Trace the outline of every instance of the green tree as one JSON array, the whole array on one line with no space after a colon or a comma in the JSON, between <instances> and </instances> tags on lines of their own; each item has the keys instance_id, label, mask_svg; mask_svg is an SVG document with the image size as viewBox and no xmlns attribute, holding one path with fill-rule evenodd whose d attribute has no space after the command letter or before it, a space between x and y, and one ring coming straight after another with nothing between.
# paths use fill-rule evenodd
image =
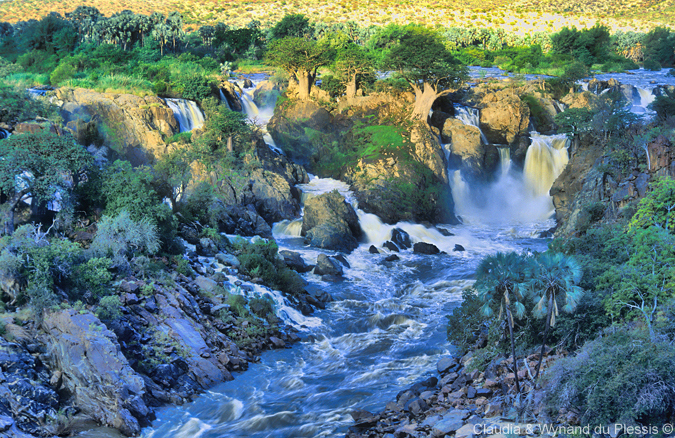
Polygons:
<instances>
[{"instance_id":1,"label":"green tree","mask_svg":"<svg viewBox=\"0 0 675 438\"><path fill-rule=\"evenodd\" d=\"M303 38L312 35L312 29L309 23L309 19L302 14L286 14L270 31L270 35L272 39L282 39L288 37L294 37Z\"/></svg>"},{"instance_id":2,"label":"green tree","mask_svg":"<svg viewBox=\"0 0 675 438\"><path fill-rule=\"evenodd\" d=\"M650 185L651 191L642 199L638 205L638 209L629 224L629 230L634 230L640 228L648 228L652 226L660 227L671 233L675 232L675 180L669 177L662 177Z\"/></svg>"},{"instance_id":3,"label":"green tree","mask_svg":"<svg viewBox=\"0 0 675 438\"><path fill-rule=\"evenodd\" d=\"M0 142L0 195L2 216L4 221L2 233L12 234L14 230L14 212L19 203L31 197L34 204L50 201L58 191L60 195L65 203L69 193L93 162L91 155L81 146L75 143L71 137L60 136L44 131L15 135Z\"/></svg>"},{"instance_id":4,"label":"green tree","mask_svg":"<svg viewBox=\"0 0 675 438\"><path fill-rule=\"evenodd\" d=\"M344 48L338 51L334 65L334 68L339 75L340 82L346 86L346 98L355 97L359 82L363 77L374 74L374 64L372 59L364 49L356 44L351 43Z\"/></svg>"},{"instance_id":5,"label":"green tree","mask_svg":"<svg viewBox=\"0 0 675 438\"><path fill-rule=\"evenodd\" d=\"M283 69L298 81L299 97L302 100L308 100L316 78L318 68L327 65L331 62L333 55L333 51L325 45L312 40L308 40L298 37L288 37L271 42L266 56L267 63Z\"/></svg>"},{"instance_id":6,"label":"green tree","mask_svg":"<svg viewBox=\"0 0 675 438\"><path fill-rule=\"evenodd\" d=\"M559 313L559 306L564 311L573 312L583 295L583 290L579 285L583 272L580 266L573 257L558 253L545 252L537 257L534 263L529 266L527 272L528 278L527 287L533 296L537 297L538 301L533 311L534 316L539 318L546 316L542 345L539 360L535 374L535 380L538 378L543 357L546 340L550 328L555 326L556 318Z\"/></svg>"},{"instance_id":7,"label":"green tree","mask_svg":"<svg viewBox=\"0 0 675 438\"><path fill-rule=\"evenodd\" d=\"M415 93L416 99L411 117L413 119L426 120L433 104L436 99L452 92L466 79L466 68L455 59L447 49L436 32L426 28L414 26L407 26L402 32L383 59L383 68L395 71L406 80Z\"/></svg>"},{"instance_id":8,"label":"green tree","mask_svg":"<svg viewBox=\"0 0 675 438\"><path fill-rule=\"evenodd\" d=\"M514 313L517 318L525 316L524 296L521 292L520 285L523 281L525 272L529 262L528 258L514 252L508 253L499 252L482 259L476 271L476 281L474 285L479 299L483 304L481 311L484 316L489 317L493 316L495 308L499 308L499 319L504 319L509 331L516 386L518 392L520 393L517 362L515 351L514 326Z\"/></svg>"}]
</instances>

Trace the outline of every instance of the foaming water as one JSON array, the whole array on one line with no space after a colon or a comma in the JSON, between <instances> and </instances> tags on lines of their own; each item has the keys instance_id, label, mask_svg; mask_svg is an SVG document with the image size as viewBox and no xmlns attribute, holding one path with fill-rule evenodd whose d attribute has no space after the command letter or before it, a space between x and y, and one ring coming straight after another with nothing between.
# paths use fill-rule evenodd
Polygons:
<instances>
[{"instance_id":1,"label":"foaming water","mask_svg":"<svg viewBox=\"0 0 675 438\"><path fill-rule=\"evenodd\" d=\"M180 132L188 132L196 129L200 129L203 125L205 120L204 115L195 102L190 100L168 98L164 100L174 113L175 120L179 123Z\"/></svg>"}]
</instances>

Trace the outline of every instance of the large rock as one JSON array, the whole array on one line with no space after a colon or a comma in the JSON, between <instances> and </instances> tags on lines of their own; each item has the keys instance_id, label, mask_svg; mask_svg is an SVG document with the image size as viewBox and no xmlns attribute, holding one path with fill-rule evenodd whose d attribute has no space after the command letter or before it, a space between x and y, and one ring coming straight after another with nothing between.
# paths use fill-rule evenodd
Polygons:
<instances>
[{"instance_id":1,"label":"large rock","mask_svg":"<svg viewBox=\"0 0 675 438\"><path fill-rule=\"evenodd\" d=\"M327 256L324 254L319 254L317 258L317 262L314 270L314 274L324 276L324 275L335 276L341 276L343 273L343 269L342 265L339 261L332 257Z\"/></svg>"},{"instance_id":2,"label":"large rock","mask_svg":"<svg viewBox=\"0 0 675 438\"><path fill-rule=\"evenodd\" d=\"M311 198L305 202L305 206L302 229L301 233L311 245L327 249L350 251L358 246L357 240L362 234L357 215L353 208L338 191L334 191Z\"/></svg>"},{"instance_id":3,"label":"large rock","mask_svg":"<svg viewBox=\"0 0 675 438\"><path fill-rule=\"evenodd\" d=\"M282 104L280 109L276 110L267 127L276 145L284 150L288 156L298 163L303 164L309 164L309 160L316 151L316 146L312 141L312 132L319 132L328 133L336 130L333 124L333 116L324 108L309 100L288 100Z\"/></svg>"},{"instance_id":4,"label":"large rock","mask_svg":"<svg viewBox=\"0 0 675 438\"><path fill-rule=\"evenodd\" d=\"M172 136L179 128L172 111L163 100L155 96L142 97L126 94L99 93L91 90L81 89L59 88L56 97L63 102L61 113L65 126L81 141L91 134L90 121L96 121L101 141L107 146L123 154L134 164L147 164L166 153L164 138Z\"/></svg>"},{"instance_id":5,"label":"large rock","mask_svg":"<svg viewBox=\"0 0 675 438\"><path fill-rule=\"evenodd\" d=\"M449 151L450 167L461 170L463 176L469 180L485 180L488 176L495 168L499 160L499 155L497 150L494 146L483 144L480 131L477 127L470 125L466 125L459 120L451 118L446 120L443 127L442 136L443 141L449 145Z\"/></svg>"},{"instance_id":6,"label":"large rock","mask_svg":"<svg viewBox=\"0 0 675 438\"><path fill-rule=\"evenodd\" d=\"M117 429L129 436L138 434L140 430L139 419L144 420L149 411L142 399L145 392L145 385L143 379L135 373L122 353L115 334L107 329L92 313L80 314L72 309L46 313L43 324L46 340L45 344L50 346L51 367L62 372L63 385L72 395L78 408L84 413L100 423Z\"/></svg>"},{"instance_id":7,"label":"large rock","mask_svg":"<svg viewBox=\"0 0 675 438\"><path fill-rule=\"evenodd\" d=\"M481 101L480 122L480 127L490 143L495 144L510 144L514 143L518 136L526 134L529 123L530 112L528 106L511 90L501 90L496 92L486 94Z\"/></svg>"}]
</instances>

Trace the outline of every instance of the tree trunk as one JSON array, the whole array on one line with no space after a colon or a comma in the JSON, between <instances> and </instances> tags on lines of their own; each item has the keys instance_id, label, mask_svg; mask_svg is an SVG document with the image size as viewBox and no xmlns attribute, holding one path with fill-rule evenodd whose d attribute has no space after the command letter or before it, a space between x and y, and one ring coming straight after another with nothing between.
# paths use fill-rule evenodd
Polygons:
<instances>
[{"instance_id":1,"label":"tree trunk","mask_svg":"<svg viewBox=\"0 0 675 438\"><path fill-rule=\"evenodd\" d=\"M0 209L0 211L3 217L2 220L4 221L2 229L0 234L12 235L14 231L14 225L15 211L16 207L23 198L25 196L29 193L28 189L24 189L17 193L4 204Z\"/></svg>"},{"instance_id":2,"label":"tree trunk","mask_svg":"<svg viewBox=\"0 0 675 438\"><path fill-rule=\"evenodd\" d=\"M518 373L517 359L515 353L515 343L512 324L511 325L512 317L510 307L507 303L506 307L507 315L507 324L509 328L510 339L514 369L515 381L517 392L520 393L520 389Z\"/></svg>"},{"instance_id":3,"label":"tree trunk","mask_svg":"<svg viewBox=\"0 0 675 438\"><path fill-rule=\"evenodd\" d=\"M554 296L551 294L548 307L546 323L545 328L540 355L535 374L534 380L536 381L539 375L544 353L547 336L551 320L553 309L553 300Z\"/></svg>"},{"instance_id":4,"label":"tree trunk","mask_svg":"<svg viewBox=\"0 0 675 438\"><path fill-rule=\"evenodd\" d=\"M302 100L309 100L311 91L313 84L314 80L314 76L311 72L307 71L297 71L296 75L299 85L299 98Z\"/></svg>"},{"instance_id":5,"label":"tree trunk","mask_svg":"<svg viewBox=\"0 0 675 438\"><path fill-rule=\"evenodd\" d=\"M357 89L356 80L356 75L354 74L349 81L346 86L346 98L351 98L355 97Z\"/></svg>"},{"instance_id":6,"label":"tree trunk","mask_svg":"<svg viewBox=\"0 0 675 438\"><path fill-rule=\"evenodd\" d=\"M413 86L416 98L411 117L412 120L419 120L426 121L432 106L435 101L442 93L437 93L435 89L427 83L424 83L423 88Z\"/></svg>"}]
</instances>

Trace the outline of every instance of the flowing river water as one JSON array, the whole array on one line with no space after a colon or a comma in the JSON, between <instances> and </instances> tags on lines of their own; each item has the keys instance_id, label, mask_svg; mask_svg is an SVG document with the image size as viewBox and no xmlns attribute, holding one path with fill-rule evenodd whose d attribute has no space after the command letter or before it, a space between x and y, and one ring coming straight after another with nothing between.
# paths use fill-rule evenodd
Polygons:
<instances>
[{"instance_id":1,"label":"flowing river water","mask_svg":"<svg viewBox=\"0 0 675 438\"><path fill-rule=\"evenodd\" d=\"M483 256L500 251L544 251L548 241L537 236L554 225L552 203L547 190L567 163L567 142L561 136L541 136L532 132L532 143L522 171L511 166L509 149L498 146L501 160L500 175L494 183L480 187L470 187L457 169L448 169L457 212L464 220L463 225L441 226L454 235L447 236L435 229L413 224L385 225L374 215L356 210L366 236L358 248L346 257L350 265L341 282L328 283L312 273L304 275L308 282L329 292L335 300L308 318L297 314L287 321L299 329L302 340L290 348L266 352L245 372L235 376L235 380L214 387L188 404L161 408L153 425L143 431L143 438L342 437L353 422L349 414L352 409L380 410L404 388L435 373L435 363L443 356L453 352L446 336L447 316L461 303L463 291L472 286L474 270ZM409 251L399 252L400 261L384 262L388 252L382 246L395 226L408 231L412 240L433 243L446 253L439 255L416 255ZM314 264L318 254L331 252L305 246L299 235L301 220L276 223L274 233L280 248L299 252L308 263ZM313 178L309 184L300 187L306 197L337 189L351 202L356 205L347 185L335 180ZM242 91L241 97L247 114L264 126L271 115L271 108L258 109L252 101L251 89ZM472 111L459 109L457 118L467 124L477 124ZM379 247L381 254L371 254L368 250L371 244ZM280 152L267 134L265 139L273 150ZM452 251L458 243L466 251Z\"/></svg>"}]
</instances>

